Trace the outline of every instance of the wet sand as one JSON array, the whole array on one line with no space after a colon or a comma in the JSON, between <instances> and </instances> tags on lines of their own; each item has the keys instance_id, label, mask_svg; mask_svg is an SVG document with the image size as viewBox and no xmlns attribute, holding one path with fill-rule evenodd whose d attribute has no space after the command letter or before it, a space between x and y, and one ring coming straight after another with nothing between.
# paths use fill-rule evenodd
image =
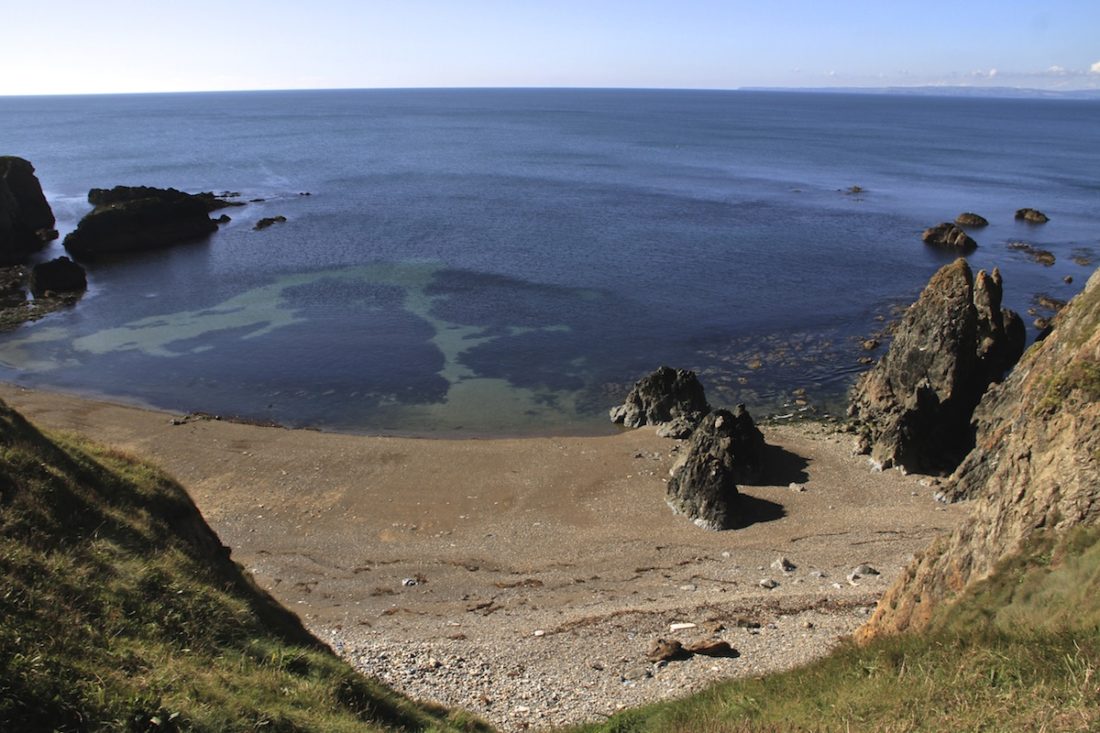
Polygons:
<instances>
[{"instance_id":1,"label":"wet sand","mask_svg":"<svg viewBox=\"0 0 1100 733\"><path fill-rule=\"evenodd\" d=\"M351 436L205 420L0 384L0 397L42 428L75 432L154 462L179 479L237 561L324 640L360 668L415 696L471 709L508 731L596 719L621 707L686 693L719 678L786 668L821 655L857 626L900 568L937 533L948 531L966 509L938 504L918 477L872 472L865 459L851 456L851 438L819 426L765 427L771 454L766 484L741 487L751 519L742 529L711 533L672 513L664 502L665 480L681 444L645 428L604 437L459 440ZM740 656L650 664L644 656L657 637L689 640L706 636L727 639ZM865 562L882 573L848 581L851 570ZM797 567L785 572L771 566L782 555ZM669 632L672 623L694 623L696 627ZM769 578L779 583L770 591L759 584Z\"/></svg>"}]
</instances>

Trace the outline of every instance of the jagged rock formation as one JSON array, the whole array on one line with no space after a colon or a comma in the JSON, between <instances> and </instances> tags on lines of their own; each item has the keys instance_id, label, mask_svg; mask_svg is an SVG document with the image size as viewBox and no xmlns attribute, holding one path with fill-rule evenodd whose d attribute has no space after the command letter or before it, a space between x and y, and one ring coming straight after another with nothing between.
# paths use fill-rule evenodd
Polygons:
<instances>
[{"instance_id":1,"label":"jagged rock formation","mask_svg":"<svg viewBox=\"0 0 1100 733\"><path fill-rule=\"evenodd\" d=\"M1023 220L1030 223L1045 223L1049 221L1049 217L1044 213L1035 209L1029 208L1023 208L1016 211L1015 218L1019 220Z\"/></svg>"},{"instance_id":2,"label":"jagged rock formation","mask_svg":"<svg viewBox=\"0 0 1100 733\"><path fill-rule=\"evenodd\" d=\"M976 241L957 225L949 222L945 222L925 230L922 235L922 241L926 244L933 246L964 251L971 251L977 247Z\"/></svg>"},{"instance_id":3,"label":"jagged rock formation","mask_svg":"<svg viewBox=\"0 0 1100 733\"><path fill-rule=\"evenodd\" d=\"M66 257L60 257L48 262L37 264L32 268L29 280L29 288L36 298L48 295L80 293L87 289L86 273L83 267Z\"/></svg>"},{"instance_id":4,"label":"jagged rock formation","mask_svg":"<svg viewBox=\"0 0 1100 733\"><path fill-rule=\"evenodd\" d=\"M982 270L975 279L965 260L960 259L940 269L905 315L885 356L859 380L852 392L849 410L859 433L857 448L882 467L897 465L911 471L950 471L973 446L972 412L990 383L999 381L1023 351L1026 330L1018 314L1001 308L1002 280L997 269L989 276Z\"/></svg>"},{"instance_id":5,"label":"jagged rock formation","mask_svg":"<svg viewBox=\"0 0 1100 733\"><path fill-rule=\"evenodd\" d=\"M621 423L628 427L638 427L648 424L663 424L682 417L695 426L711 409L706 400L704 391L694 372L662 366L634 384L622 405L612 408L609 414L613 423Z\"/></svg>"},{"instance_id":6,"label":"jagged rock formation","mask_svg":"<svg viewBox=\"0 0 1100 733\"><path fill-rule=\"evenodd\" d=\"M686 453L671 469L667 490L667 501L674 512L685 514L701 527L717 530L738 527L742 519L738 506L737 482L750 480L758 476L763 467L764 439L743 405L738 405L733 413L719 409L707 415L692 434Z\"/></svg>"},{"instance_id":7,"label":"jagged rock formation","mask_svg":"<svg viewBox=\"0 0 1100 733\"><path fill-rule=\"evenodd\" d=\"M65 237L64 247L77 258L87 258L102 254L152 249L203 238L217 230L217 223L209 218L208 213L218 207L214 202L218 200L211 194L192 195L173 189L119 186L113 189L91 189L88 200L97 207L82 219L75 230Z\"/></svg>"},{"instance_id":8,"label":"jagged rock formation","mask_svg":"<svg viewBox=\"0 0 1100 733\"><path fill-rule=\"evenodd\" d=\"M988 226L989 222L985 217L972 212L965 212L958 215L955 220L955 224L960 226L979 227L983 227Z\"/></svg>"},{"instance_id":9,"label":"jagged rock formation","mask_svg":"<svg viewBox=\"0 0 1100 733\"><path fill-rule=\"evenodd\" d=\"M13 156L0 156L0 264L16 264L22 262L29 254L42 248L45 243L57 237L57 233L54 229L55 218L45 198L33 167L27 160Z\"/></svg>"},{"instance_id":10,"label":"jagged rock formation","mask_svg":"<svg viewBox=\"0 0 1100 733\"><path fill-rule=\"evenodd\" d=\"M1074 528L1100 519L1100 270L1057 318L1051 335L1031 347L1005 382L990 389L977 410L978 430L977 445L947 481L945 493L950 499L975 498L972 514L948 537L940 539L914 560L882 600L867 626L860 632L861 638L925 626L935 611L990 574L998 562L1018 552L1037 531L1053 532L1060 536Z\"/></svg>"}]
</instances>

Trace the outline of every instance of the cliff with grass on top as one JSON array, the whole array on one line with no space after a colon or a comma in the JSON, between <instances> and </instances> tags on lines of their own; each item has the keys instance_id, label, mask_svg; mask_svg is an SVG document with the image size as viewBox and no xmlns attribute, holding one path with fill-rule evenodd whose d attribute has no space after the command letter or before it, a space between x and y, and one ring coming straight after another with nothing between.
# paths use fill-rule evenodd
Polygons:
<instances>
[{"instance_id":1,"label":"cliff with grass on top","mask_svg":"<svg viewBox=\"0 0 1100 733\"><path fill-rule=\"evenodd\" d=\"M921 629L931 622L934 612L991 575L996 567L1041 541L1055 556L1071 533L1095 526L1100 515L1100 270L1091 277L1085 288L1059 315L1049 336L1029 349L1004 382L989 389L975 412L977 431L976 446L947 480L942 492L947 500L974 500L973 510L954 534L940 540L917 557L883 599L862 634L863 638L910 628ZM1100 596L1091 597L1086 608L1051 608L1051 612L1095 613L1100 607Z\"/></svg>"},{"instance_id":2,"label":"cliff with grass on top","mask_svg":"<svg viewBox=\"0 0 1100 733\"><path fill-rule=\"evenodd\" d=\"M418 705L355 672L303 628L298 619L257 587L235 563L180 486L151 467L122 454L67 437L47 438L4 404L0 407L0 731L159 730L256 731L481 730L482 724L463 715Z\"/></svg>"}]
</instances>

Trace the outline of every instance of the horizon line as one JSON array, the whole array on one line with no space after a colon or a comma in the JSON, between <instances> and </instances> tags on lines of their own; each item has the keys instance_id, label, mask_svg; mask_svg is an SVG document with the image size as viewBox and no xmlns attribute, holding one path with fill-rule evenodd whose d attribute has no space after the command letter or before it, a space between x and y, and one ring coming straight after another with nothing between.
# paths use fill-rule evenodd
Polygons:
<instances>
[{"instance_id":1,"label":"horizon line","mask_svg":"<svg viewBox=\"0 0 1100 733\"><path fill-rule=\"evenodd\" d=\"M135 96L307 92L372 91L521 91L525 90L566 91L658 91L681 92L734 92L757 91L780 92L881 94L915 92L933 93L940 91L947 93L963 92L988 95L1011 94L1052 97L1081 95L1088 96L1100 96L1100 88L1070 89L1047 89L1032 87L954 84L925 84L917 85L855 86L803 86L745 85L733 87L702 87L634 86L504 85L402 86L350 87L275 87L219 89L190 89L143 91L120 91L0 93L0 99L27 98Z\"/></svg>"}]
</instances>

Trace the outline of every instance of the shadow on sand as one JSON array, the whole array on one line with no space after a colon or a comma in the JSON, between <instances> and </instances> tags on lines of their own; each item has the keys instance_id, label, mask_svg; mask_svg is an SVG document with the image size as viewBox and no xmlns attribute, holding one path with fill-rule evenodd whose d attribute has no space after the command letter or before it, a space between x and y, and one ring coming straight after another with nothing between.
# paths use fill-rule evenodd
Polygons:
<instances>
[{"instance_id":1,"label":"shadow on sand","mask_svg":"<svg viewBox=\"0 0 1100 733\"><path fill-rule=\"evenodd\" d=\"M810 478L806 470L809 464L808 460L779 446L767 444L764 449L763 464L764 468L757 479L743 481L743 485L754 486L777 486L786 487L791 483L805 483Z\"/></svg>"},{"instance_id":2,"label":"shadow on sand","mask_svg":"<svg viewBox=\"0 0 1100 733\"><path fill-rule=\"evenodd\" d=\"M732 529L742 529L754 524L778 520L786 516L786 511L781 504L752 496L741 492L738 497L738 505L740 509L740 521Z\"/></svg>"}]
</instances>

